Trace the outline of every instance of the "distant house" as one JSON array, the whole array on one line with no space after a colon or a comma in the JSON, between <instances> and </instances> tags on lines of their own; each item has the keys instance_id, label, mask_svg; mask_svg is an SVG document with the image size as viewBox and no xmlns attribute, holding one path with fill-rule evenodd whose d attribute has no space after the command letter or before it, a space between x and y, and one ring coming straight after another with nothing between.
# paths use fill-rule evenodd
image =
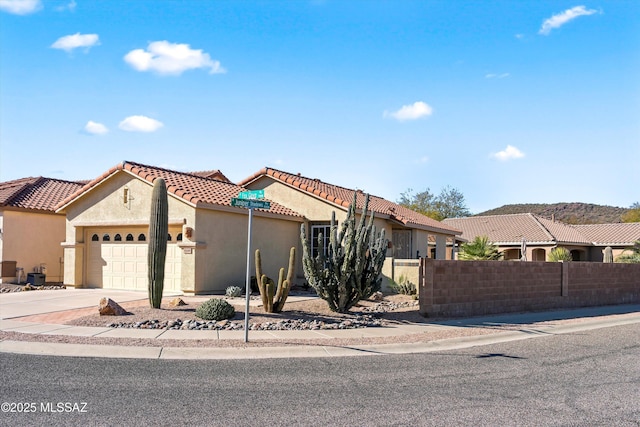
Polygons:
<instances>
[{"instance_id":1,"label":"distant house","mask_svg":"<svg viewBox=\"0 0 640 427\"><path fill-rule=\"evenodd\" d=\"M64 283L72 286L140 290L147 290L147 243L152 187L154 180L161 177L166 181L169 198L169 224L167 256L165 272L165 291L192 294L222 293L230 285L244 286L246 276L248 210L230 205L232 199L245 189L230 182L220 173L184 173L127 161L115 166L58 204L57 212L67 217L66 238L62 238L65 262ZM290 247L297 245L302 215L272 200L270 210L254 210L252 239L254 247L262 248L264 271L274 272L287 261Z\"/></svg>"},{"instance_id":2,"label":"distant house","mask_svg":"<svg viewBox=\"0 0 640 427\"><path fill-rule=\"evenodd\" d=\"M264 168L238 184L249 189L262 189L268 199L275 201L299 213L304 217L307 230L315 251L319 250L317 240L319 233L328 241L331 215L335 210L337 222L343 221L346 216L348 208L356 194L358 214L362 213L365 197L363 191L346 188L319 180L270 168ZM441 259L451 259L451 252L446 250L447 241L453 242L461 232L454 226L440 222L377 196L370 195L369 207L375 214L375 224L378 230L385 229L386 235L391 244L386 256L398 259L409 259L421 257L431 257Z\"/></svg>"},{"instance_id":3,"label":"distant house","mask_svg":"<svg viewBox=\"0 0 640 427\"><path fill-rule=\"evenodd\" d=\"M82 183L61 180L43 177L29 177L0 183L0 258L2 263L0 282L15 282L19 271L23 271L22 280L26 280L29 273L44 273L46 282L62 282L63 260L63 251L60 245L65 235L65 216L55 212L55 206L62 200L82 187Z\"/></svg>"},{"instance_id":4,"label":"distant house","mask_svg":"<svg viewBox=\"0 0 640 427\"><path fill-rule=\"evenodd\" d=\"M521 249L523 240L526 244L526 260L531 261L546 261L549 252L555 247L563 247L569 250L574 261L602 261L604 250L607 246L611 246L615 257L623 252L625 248L632 246L634 241L640 239L640 223L595 224L591 225L570 225L548 219L530 213L520 214L480 216L447 219L442 221L448 225L462 230L462 238L469 241L478 236L486 236L503 251L505 260L519 260L522 256Z\"/></svg>"}]
</instances>

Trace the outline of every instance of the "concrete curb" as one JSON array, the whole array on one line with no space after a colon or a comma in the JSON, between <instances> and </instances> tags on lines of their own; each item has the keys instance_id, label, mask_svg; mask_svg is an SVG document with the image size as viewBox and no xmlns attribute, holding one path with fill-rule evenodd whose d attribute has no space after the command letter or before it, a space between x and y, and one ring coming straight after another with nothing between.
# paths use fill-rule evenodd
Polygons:
<instances>
[{"instance_id":1,"label":"concrete curb","mask_svg":"<svg viewBox=\"0 0 640 427\"><path fill-rule=\"evenodd\" d=\"M7 340L0 342L0 352L8 353L74 357L129 358L146 359L191 360L254 359L287 358L345 357L423 353L453 350L548 336L586 331L596 329L640 323L640 312L635 317L620 319L601 319L587 320L579 323L562 325L546 325L535 329L529 328L486 335L413 343L345 346L311 345L276 347L245 347L241 348L211 347L200 348L196 347L168 347L116 346L35 342Z\"/></svg>"}]
</instances>

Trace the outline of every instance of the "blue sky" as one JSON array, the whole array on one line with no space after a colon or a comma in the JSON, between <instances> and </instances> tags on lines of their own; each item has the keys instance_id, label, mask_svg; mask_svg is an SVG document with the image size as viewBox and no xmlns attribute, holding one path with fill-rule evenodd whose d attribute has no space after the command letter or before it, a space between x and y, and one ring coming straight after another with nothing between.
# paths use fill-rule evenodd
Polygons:
<instances>
[{"instance_id":1,"label":"blue sky","mask_svg":"<svg viewBox=\"0 0 640 427\"><path fill-rule=\"evenodd\" d=\"M124 159L184 171L219 169L236 182L267 166L366 191L396 201L403 191L431 189L435 194L449 184L462 192L472 213L512 203L584 202L627 207L640 199L640 3L636 1L324 1L0 0L0 181L39 175L70 180L95 178Z\"/></svg>"}]
</instances>

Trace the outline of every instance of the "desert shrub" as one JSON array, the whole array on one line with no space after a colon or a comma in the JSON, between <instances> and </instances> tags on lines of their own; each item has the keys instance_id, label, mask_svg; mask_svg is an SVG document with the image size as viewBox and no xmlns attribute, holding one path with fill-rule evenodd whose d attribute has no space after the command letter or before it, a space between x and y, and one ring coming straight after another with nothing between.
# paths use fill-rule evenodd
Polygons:
<instances>
[{"instance_id":1,"label":"desert shrub","mask_svg":"<svg viewBox=\"0 0 640 427\"><path fill-rule=\"evenodd\" d=\"M568 249L561 247L556 247L550 251L548 257L548 261L553 262L572 261L572 257L570 252Z\"/></svg>"},{"instance_id":2,"label":"desert shrub","mask_svg":"<svg viewBox=\"0 0 640 427\"><path fill-rule=\"evenodd\" d=\"M226 288L225 292L225 296L230 297L234 297L232 298L238 297L242 295L242 290L240 287L236 286L230 286Z\"/></svg>"},{"instance_id":3,"label":"desert shrub","mask_svg":"<svg viewBox=\"0 0 640 427\"><path fill-rule=\"evenodd\" d=\"M401 275L398 279L398 281L391 281L389 287L395 292L405 295L417 295L417 290L416 285L408 280L405 276Z\"/></svg>"},{"instance_id":4,"label":"desert shrub","mask_svg":"<svg viewBox=\"0 0 640 427\"><path fill-rule=\"evenodd\" d=\"M232 318L235 314L235 308L223 299L216 298L212 298L202 304L196 308L195 315L204 320L214 320L218 321Z\"/></svg>"}]
</instances>

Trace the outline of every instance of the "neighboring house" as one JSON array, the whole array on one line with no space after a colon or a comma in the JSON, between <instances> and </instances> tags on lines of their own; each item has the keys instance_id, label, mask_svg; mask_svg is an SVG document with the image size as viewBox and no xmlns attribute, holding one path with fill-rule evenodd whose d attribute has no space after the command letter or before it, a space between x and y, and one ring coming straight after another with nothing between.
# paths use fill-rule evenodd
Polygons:
<instances>
[{"instance_id":1,"label":"neighboring house","mask_svg":"<svg viewBox=\"0 0 640 427\"><path fill-rule=\"evenodd\" d=\"M264 168L238 184L252 190L263 189L266 197L292 209L304 216L306 228L315 251L319 250L317 239L320 234L328 242L331 216L335 210L337 222L343 221L355 194L357 198L357 215L362 213L365 197L362 191L350 189L326 183L318 179L314 179L269 168ZM454 226L440 222L382 198L370 195L368 210L373 210L375 217L374 223L378 231L384 228L387 238L391 244L386 256L398 259L409 259L421 257L432 257L442 259L451 259L451 253L446 251L446 241L453 242L461 232Z\"/></svg>"},{"instance_id":2,"label":"neighboring house","mask_svg":"<svg viewBox=\"0 0 640 427\"><path fill-rule=\"evenodd\" d=\"M55 212L55 206L62 200L82 187L82 183L66 181L43 177L30 177L21 179L0 183L0 259L2 263L0 282L13 282L17 280L17 270L23 272L22 281L26 280L29 273L44 273L46 282L62 282L63 249L59 246L65 235L65 216Z\"/></svg>"},{"instance_id":3,"label":"neighboring house","mask_svg":"<svg viewBox=\"0 0 640 427\"><path fill-rule=\"evenodd\" d=\"M615 256L619 255L626 248L632 246L634 241L640 239L640 223L599 224L589 225L570 225L537 216L530 213L504 215L480 216L445 219L444 224L463 230L462 237L469 242L478 236L485 236L503 252L505 260L517 260L522 258L521 248L524 240L526 247L526 260L531 261L546 261L549 252L555 247L564 247L570 251L574 261L602 261L605 247L612 246Z\"/></svg>"},{"instance_id":4,"label":"neighboring house","mask_svg":"<svg viewBox=\"0 0 640 427\"><path fill-rule=\"evenodd\" d=\"M222 293L229 285L244 286L246 277L248 222L248 210L231 206L231 200L245 189L230 182L221 173L184 173L125 161L106 172L60 203L56 212L67 215L66 238L61 239L65 258L64 283L71 286L142 290L147 290L147 241L153 180L161 177L166 181L169 198L169 226L167 255L165 273L165 291L192 294ZM290 247L298 245L300 224L303 220L301 215L273 200L269 211L257 209L253 212L252 247L262 249L262 260L265 273L275 275L279 267L286 265Z\"/></svg>"},{"instance_id":5,"label":"neighboring house","mask_svg":"<svg viewBox=\"0 0 640 427\"><path fill-rule=\"evenodd\" d=\"M219 170L211 170L207 171L203 171L191 172L191 174L206 178L217 179L217 180L231 183L231 181Z\"/></svg>"}]
</instances>

